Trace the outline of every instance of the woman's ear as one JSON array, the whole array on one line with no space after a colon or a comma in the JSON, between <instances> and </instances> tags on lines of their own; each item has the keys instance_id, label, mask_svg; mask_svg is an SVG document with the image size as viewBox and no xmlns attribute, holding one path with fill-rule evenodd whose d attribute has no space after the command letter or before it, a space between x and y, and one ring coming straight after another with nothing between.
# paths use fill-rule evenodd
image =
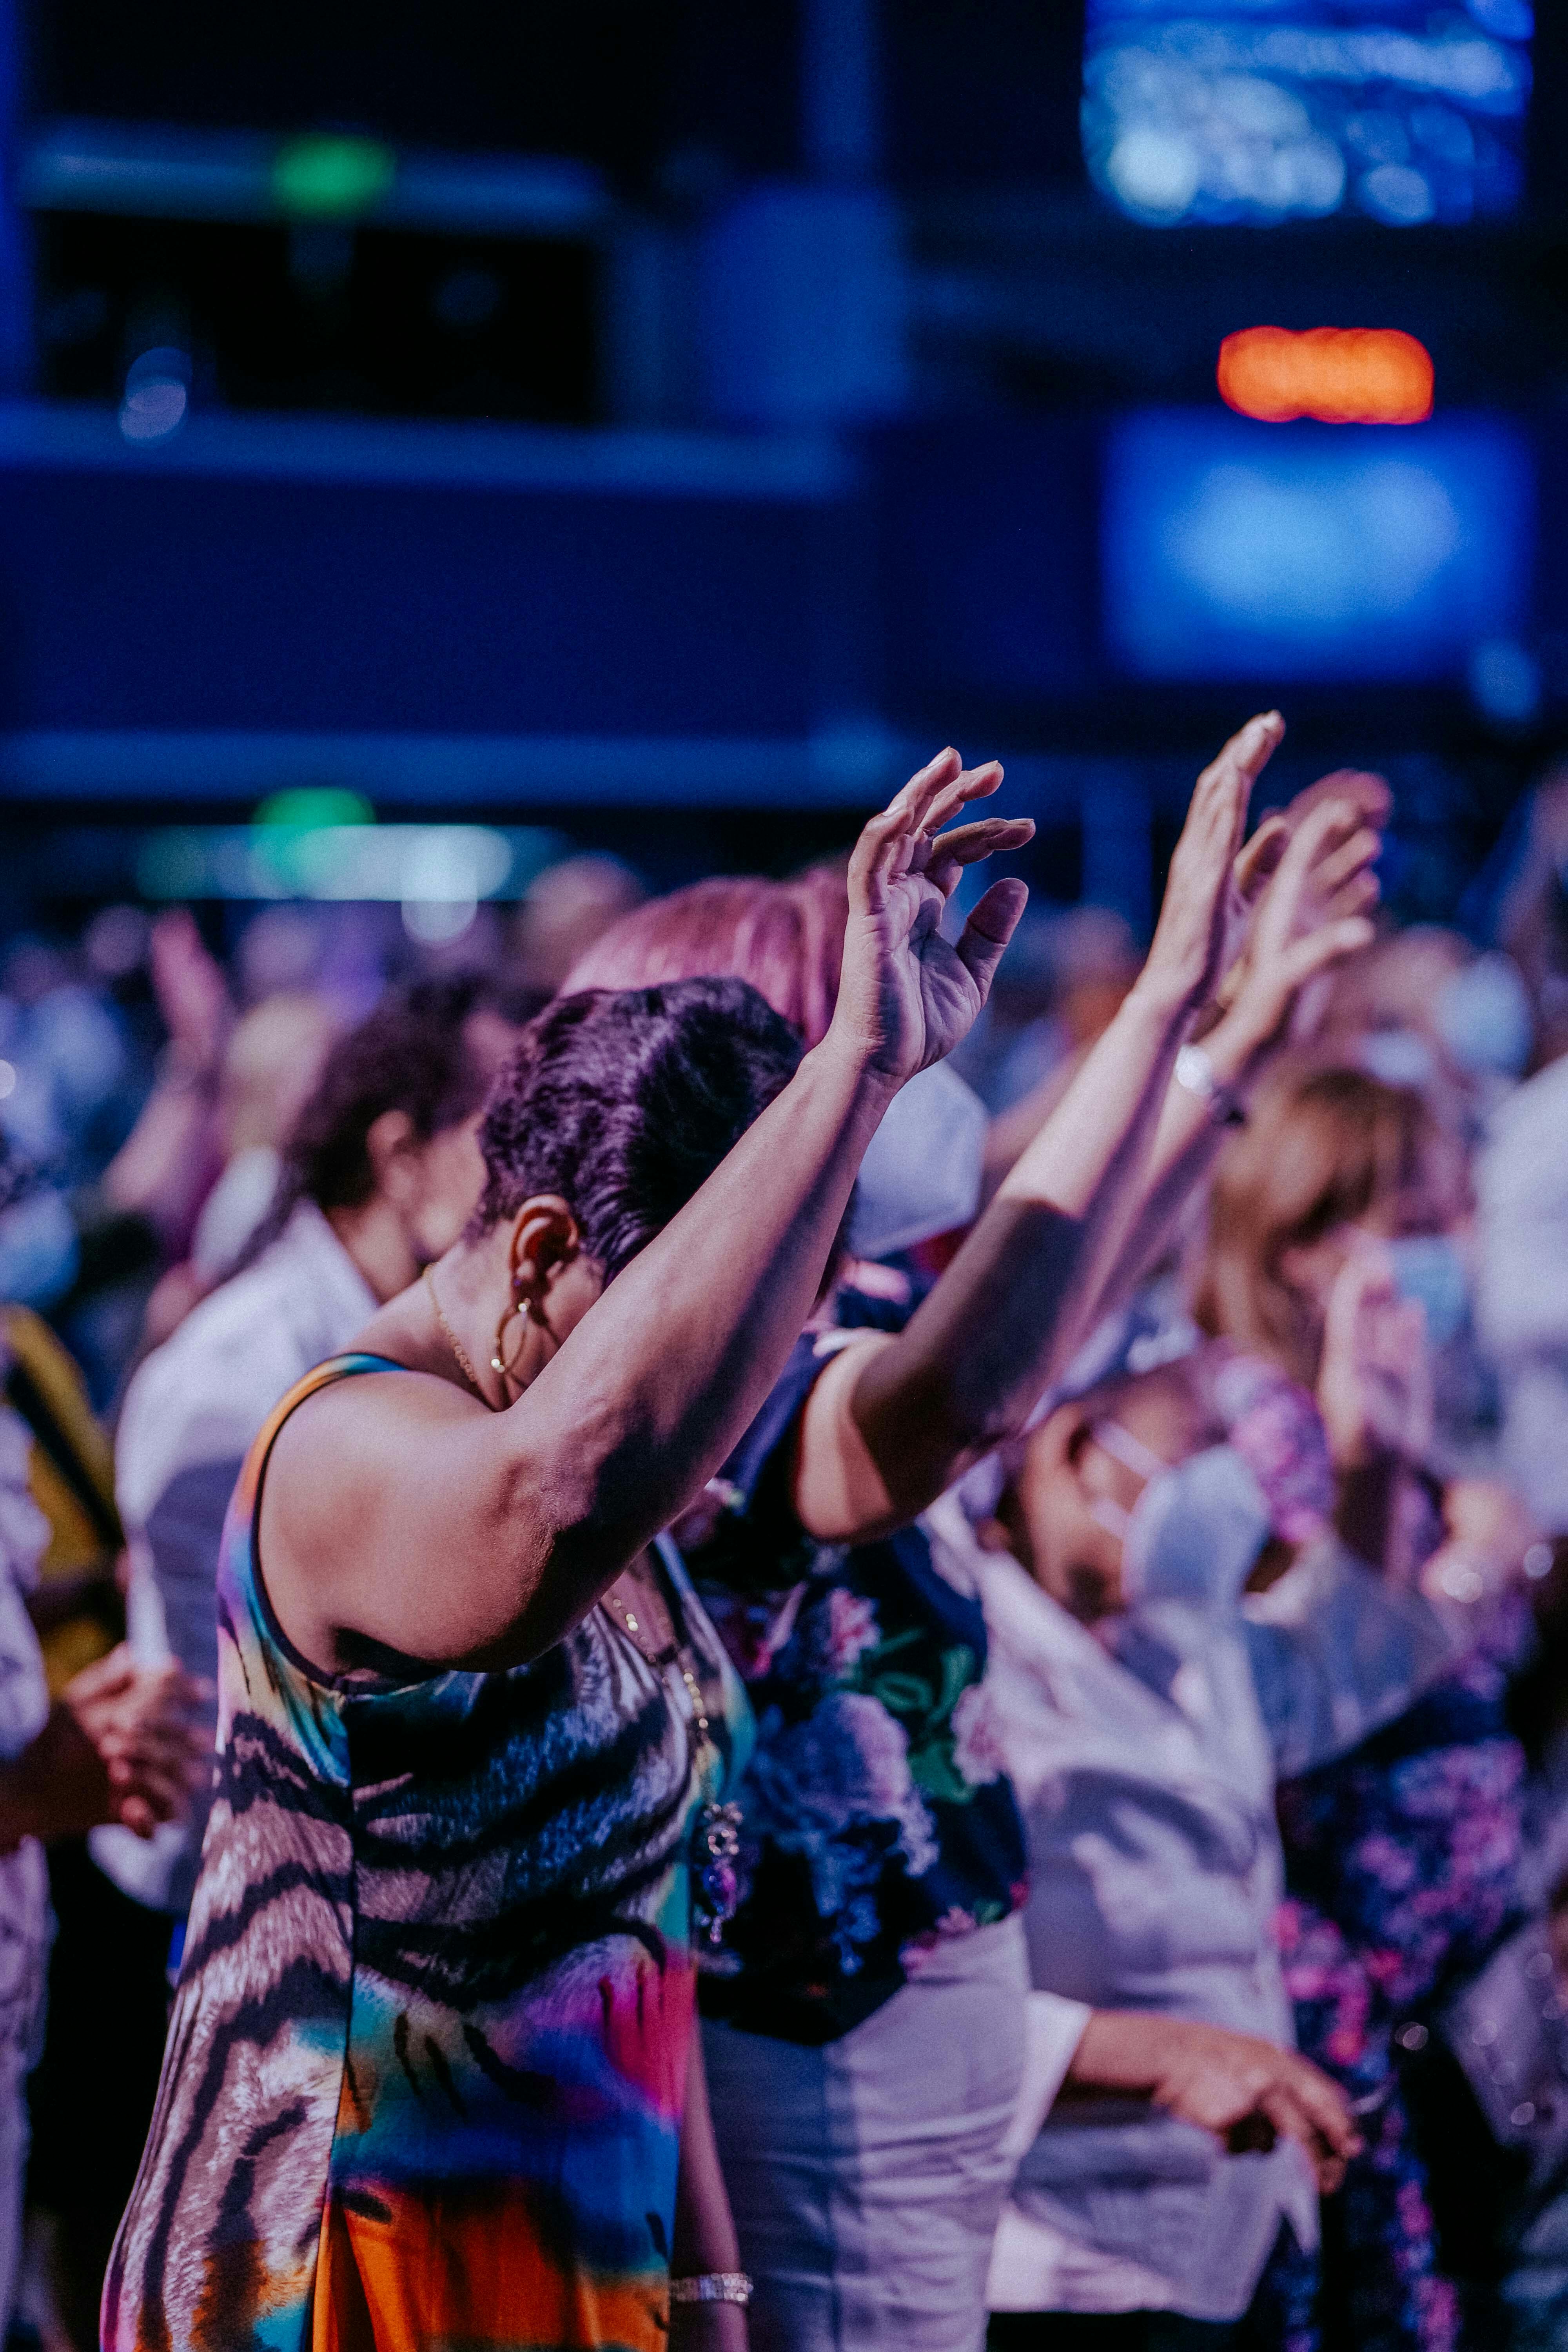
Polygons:
<instances>
[{"instance_id":1,"label":"woman's ear","mask_svg":"<svg viewBox=\"0 0 1568 2352\"><path fill-rule=\"evenodd\" d=\"M531 1320L545 1322L545 1301L553 1280L581 1255L581 1235L569 1204L558 1195L533 1196L522 1204L514 1220L510 1254L510 1275L514 1297Z\"/></svg>"}]
</instances>

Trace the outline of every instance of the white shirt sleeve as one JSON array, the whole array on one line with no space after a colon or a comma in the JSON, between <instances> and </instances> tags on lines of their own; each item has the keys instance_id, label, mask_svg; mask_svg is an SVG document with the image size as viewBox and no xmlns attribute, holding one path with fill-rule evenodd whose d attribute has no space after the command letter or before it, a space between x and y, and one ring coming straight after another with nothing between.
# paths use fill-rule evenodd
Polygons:
<instances>
[{"instance_id":1,"label":"white shirt sleeve","mask_svg":"<svg viewBox=\"0 0 1568 2352\"><path fill-rule=\"evenodd\" d=\"M1001 2153L1016 2166L1035 2141L1060 2090L1092 2011L1088 2005L1046 1991L1035 1990L1026 1995L1025 2065L1014 2118Z\"/></svg>"}]
</instances>

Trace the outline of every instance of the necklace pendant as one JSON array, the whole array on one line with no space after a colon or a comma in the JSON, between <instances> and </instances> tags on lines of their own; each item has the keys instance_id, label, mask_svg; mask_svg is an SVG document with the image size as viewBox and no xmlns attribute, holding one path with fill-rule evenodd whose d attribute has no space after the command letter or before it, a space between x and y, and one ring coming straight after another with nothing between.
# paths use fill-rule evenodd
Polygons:
<instances>
[{"instance_id":1,"label":"necklace pendant","mask_svg":"<svg viewBox=\"0 0 1568 2352\"><path fill-rule=\"evenodd\" d=\"M741 1843L741 1811L737 1803L711 1801L703 1805L697 1817L694 1839L696 1869L692 1908L703 1938L711 1949L722 1945L724 1931L738 1909L739 1889L736 1866Z\"/></svg>"}]
</instances>

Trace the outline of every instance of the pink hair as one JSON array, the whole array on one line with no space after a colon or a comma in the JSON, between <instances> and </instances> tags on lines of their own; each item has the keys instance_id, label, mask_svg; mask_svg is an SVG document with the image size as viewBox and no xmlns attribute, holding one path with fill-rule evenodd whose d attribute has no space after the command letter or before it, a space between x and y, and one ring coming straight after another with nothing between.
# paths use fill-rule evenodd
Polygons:
<instances>
[{"instance_id":1,"label":"pink hair","mask_svg":"<svg viewBox=\"0 0 1568 2352\"><path fill-rule=\"evenodd\" d=\"M817 866L787 883L754 877L710 878L643 905L620 919L574 962L561 987L563 995L594 988L621 990L706 976L737 977L749 982L801 1033L807 1048L820 1042L828 1025L838 989L848 902L844 874L833 866Z\"/></svg>"}]
</instances>

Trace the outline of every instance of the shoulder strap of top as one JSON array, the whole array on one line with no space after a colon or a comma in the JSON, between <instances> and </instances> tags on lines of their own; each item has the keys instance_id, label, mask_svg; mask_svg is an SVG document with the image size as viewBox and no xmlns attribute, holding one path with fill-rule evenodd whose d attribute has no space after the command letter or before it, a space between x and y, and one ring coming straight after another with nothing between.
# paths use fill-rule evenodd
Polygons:
<instances>
[{"instance_id":1,"label":"shoulder strap of top","mask_svg":"<svg viewBox=\"0 0 1568 2352\"><path fill-rule=\"evenodd\" d=\"M261 1492L272 1450L286 1422L304 1401L322 1388L355 1374L407 1370L392 1359L366 1351L345 1351L317 1365L290 1388L274 1409L250 1449L235 1490L225 1531L223 1549L230 1572L250 1588L247 1606L259 1614L271 1641L315 1682L324 1680L320 1669L294 1652L270 1608L257 1553L258 1519Z\"/></svg>"},{"instance_id":2,"label":"shoulder strap of top","mask_svg":"<svg viewBox=\"0 0 1568 2352\"><path fill-rule=\"evenodd\" d=\"M288 1391L268 1416L251 1449L240 1484L249 1509L255 1510L270 1454L286 1422L302 1402L324 1387L360 1373L407 1370L395 1360L368 1351L344 1351L316 1365Z\"/></svg>"}]
</instances>

